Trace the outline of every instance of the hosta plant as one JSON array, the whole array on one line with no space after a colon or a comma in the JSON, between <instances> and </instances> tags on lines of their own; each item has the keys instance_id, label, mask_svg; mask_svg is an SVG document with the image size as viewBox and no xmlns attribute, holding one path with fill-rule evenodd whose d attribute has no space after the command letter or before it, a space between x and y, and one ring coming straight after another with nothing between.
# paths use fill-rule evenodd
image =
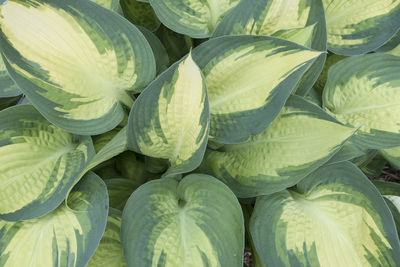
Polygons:
<instances>
[{"instance_id":1,"label":"hosta plant","mask_svg":"<svg viewBox=\"0 0 400 267\"><path fill-rule=\"evenodd\" d=\"M99 267L239 267L244 265L244 254L252 256L252 266L341 266L400 266L400 184L369 180L379 175L386 164L400 169L400 0L92 0L0 0L0 266L11 267Z\"/></svg>"}]
</instances>

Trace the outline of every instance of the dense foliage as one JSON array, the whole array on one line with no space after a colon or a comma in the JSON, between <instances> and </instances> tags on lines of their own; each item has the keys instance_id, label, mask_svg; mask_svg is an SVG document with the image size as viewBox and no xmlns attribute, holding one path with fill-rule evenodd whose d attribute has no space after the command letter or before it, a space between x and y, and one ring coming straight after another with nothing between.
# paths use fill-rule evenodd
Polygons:
<instances>
[{"instance_id":1,"label":"dense foliage","mask_svg":"<svg viewBox=\"0 0 400 267\"><path fill-rule=\"evenodd\" d=\"M400 266L400 184L367 179L378 175L387 162L394 168L400 168L400 32L400 0L139 0L2 0L0 7L0 157L0 266L11 267L93 266L122 267L241 267L245 250L251 252L254 266L337 266Z\"/></svg>"}]
</instances>

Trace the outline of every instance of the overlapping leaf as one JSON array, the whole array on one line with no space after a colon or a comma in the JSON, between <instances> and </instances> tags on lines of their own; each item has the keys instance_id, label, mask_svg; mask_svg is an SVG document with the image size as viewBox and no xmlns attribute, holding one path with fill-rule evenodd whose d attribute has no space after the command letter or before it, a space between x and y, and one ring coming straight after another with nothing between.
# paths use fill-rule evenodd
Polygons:
<instances>
[{"instance_id":1,"label":"overlapping leaf","mask_svg":"<svg viewBox=\"0 0 400 267\"><path fill-rule=\"evenodd\" d=\"M128 128L129 146L135 151L151 157L169 159L171 165L165 175L188 172L198 167L202 159L207 143L207 137L209 130L209 111L206 85L202 73L189 54L185 59L175 64L162 74L146 88L136 101L130 113Z\"/></svg>"},{"instance_id":2,"label":"overlapping leaf","mask_svg":"<svg viewBox=\"0 0 400 267\"><path fill-rule=\"evenodd\" d=\"M357 55L369 52L381 46L391 38L397 31L400 27L400 0L355 0L351 1L345 0L322 0L324 5L325 9L328 37L328 49L336 54L347 55Z\"/></svg>"},{"instance_id":3,"label":"overlapping leaf","mask_svg":"<svg viewBox=\"0 0 400 267\"><path fill-rule=\"evenodd\" d=\"M392 182L387 182L381 181L375 180L377 181L373 181L374 184L382 195L383 195L386 202L393 216L396 227L399 237L400 239L400 184Z\"/></svg>"},{"instance_id":4,"label":"overlapping leaf","mask_svg":"<svg viewBox=\"0 0 400 267\"><path fill-rule=\"evenodd\" d=\"M13 80L12 80L7 71L3 60L1 56L0 57L0 97L11 97L20 95L22 93L18 88L18 87Z\"/></svg>"},{"instance_id":5,"label":"overlapping leaf","mask_svg":"<svg viewBox=\"0 0 400 267\"><path fill-rule=\"evenodd\" d=\"M87 263L97 247L104 232L107 220L108 206L108 200L106 188L101 179L93 173L89 173L75 186L67 201L68 205L62 204L55 210L43 217L37 219L12 223L10 222L0 221L0 265L6 267L24 266L39 267L47 266L60 267L70 266L77 267L84 267Z\"/></svg>"},{"instance_id":6,"label":"overlapping leaf","mask_svg":"<svg viewBox=\"0 0 400 267\"><path fill-rule=\"evenodd\" d=\"M400 142L400 75L400 57L387 54L377 54L379 53L347 58L337 63L331 67L328 73L328 79L323 94L323 103L326 109L330 112L340 121L345 124L355 127L361 127L355 140L359 144L365 147L377 149L389 148L399 146Z\"/></svg>"},{"instance_id":7,"label":"overlapping leaf","mask_svg":"<svg viewBox=\"0 0 400 267\"><path fill-rule=\"evenodd\" d=\"M216 151L209 151L206 155L205 162L199 170L212 174L227 184L235 193L239 197L251 197L274 193L294 185L311 172L325 163L340 149L342 144L354 133L355 129L346 127L338 123L320 108L297 96L291 96L275 121L261 134L253 137L246 143L230 145L226 145Z\"/></svg>"},{"instance_id":8,"label":"overlapping leaf","mask_svg":"<svg viewBox=\"0 0 400 267\"><path fill-rule=\"evenodd\" d=\"M396 35L389 41L384 45L376 50L374 51L378 52L382 52L392 54L398 56L400 56L400 31L398 31Z\"/></svg>"},{"instance_id":9,"label":"overlapping leaf","mask_svg":"<svg viewBox=\"0 0 400 267\"><path fill-rule=\"evenodd\" d=\"M103 7L111 10L120 14L122 14L122 10L120 5L120 1L118 0L90 0L92 1L99 5Z\"/></svg>"},{"instance_id":10,"label":"overlapping leaf","mask_svg":"<svg viewBox=\"0 0 400 267\"><path fill-rule=\"evenodd\" d=\"M243 217L239 203L233 193L223 184L213 177L199 174L193 174L185 177L180 183L170 178L152 181L142 186L133 193L123 211L121 235L124 253L128 266L155 266L174 267L178 266L195 267L211 266L220 267L241 267L244 247L244 232Z\"/></svg>"},{"instance_id":11,"label":"overlapping leaf","mask_svg":"<svg viewBox=\"0 0 400 267\"><path fill-rule=\"evenodd\" d=\"M308 0L304 1L298 0L281 1L277 0L243 0L228 14L226 15L216 29L213 35L215 36L244 34L257 35L274 36L290 40L317 50L326 50L326 35L324 11L322 2L318 0Z\"/></svg>"},{"instance_id":12,"label":"overlapping leaf","mask_svg":"<svg viewBox=\"0 0 400 267\"><path fill-rule=\"evenodd\" d=\"M210 37L217 25L226 14L240 2L239 0L148 0L161 22L169 28L176 32L187 35L194 38L203 38Z\"/></svg>"},{"instance_id":13,"label":"overlapping leaf","mask_svg":"<svg viewBox=\"0 0 400 267\"><path fill-rule=\"evenodd\" d=\"M40 0L36 1L27 1L11 0L0 7L0 42L8 71L24 94L26 94L32 104L51 122L59 127L76 134L99 134L110 130L120 123L124 114L122 104L130 106L134 103L129 92L142 90L155 76L155 62L150 46L138 29L119 15L96 4L89 1Z\"/></svg>"},{"instance_id":14,"label":"overlapping leaf","mask_svg":"<svg viewBox=\"0 0 400 267\"><path fill-rule=\"evenodd\" d=\"M121 217L122 214L121 211L110 208L105 231L99 245L96 250L94 254L88 263L87 267L125 267L126 263L123 254L122 247L120 239Z\"/></svg>"},{"instance_id":15,"label":"overlapping leaf","mask_svg":"<svg viewBox=\"0 0 400 267\"><path fill-rule=\"evenodd\" d=\"M222 143L237 143L247 140L250 135L257 135L264 131L277 115L299 80L307 69L321 53L288 41L272 37L260 36L225 36L214 38L193 49L193 58L200 67L205 77L210 101L210 139Z\"/></svg>"},{"instance_id":16,"label":"overlapping leaf","mask_svg":"<svg viewBox=\"0 0 400 267\"><path fill-rule=\"evenodd\" d=\"M78 180L83 170L94 155L94 149L90 137L77 136L66 132L49 123L30 105L21 105L6 109L0 112L0 219L11 221L25 220L39 217L49 212L58 206L64 199L68 191Z\"/></svg>"},{"instance_id":17,"label":"overlapping leaf","mask_svg":"<svg viewBox=\"0 0 400 267\"><path fill-rule=\"evenodd\" d=\"M258 253L267 266L396 266L400 260L400 246L394 223L389 210L379 193L358 168L350 163L338 163L321 168L300 182L295 189L287 190L267 196L258 197L250 223L250 230Z\"/></svg>"},{"instance_id":18,"label":"overlapping leaf","mask_svg":"<svg viewBox=\"0 0 400 267\"><path fill-rule=\"evenodd\" d=\"M292 0L288 1L272 0L243 0L228 14L225 16L214 32L213 36L245 34L274 36L292 41L311 48L322 51L326 51L326 30L324 10L321 0ZM306 95L316 80L323 67L326 55L322 54L312 65L303 78L297 87L296 93L300 95Z\"/></svg>"},{"instance_id":19,"label":"overlapping leaf","mask_svg":"<svg viewBox=\"0 0 400 267\"><path fill-rule=\"evenodd\" d=\"M396 147L394 148L382 150L380 152L383 157L388 161L393 168L400 169L400 147Z\"/></svg>"}]
</instances>

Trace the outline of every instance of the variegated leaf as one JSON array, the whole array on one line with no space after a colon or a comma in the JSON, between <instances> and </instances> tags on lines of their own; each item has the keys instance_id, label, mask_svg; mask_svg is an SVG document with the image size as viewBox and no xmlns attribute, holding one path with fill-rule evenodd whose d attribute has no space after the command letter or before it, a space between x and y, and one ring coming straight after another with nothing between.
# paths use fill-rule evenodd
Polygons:
<instances>
[{"instance_id":1,"label":"variegated leaf","mask_svg":"<svg viewBox=\"0 0 400 267\"><path fill-rule=\"evenodd\" d=\"M183 266L188 267L242 267L242 260L244 248L244 223L240 205L232 192L222 183L210 176L199 174L192 174L187 176L180 182L170 178L154 180L143 185L131 195L123 211L121 234L124 255L128 266L137 266L156 267L160 266L169 267Z\"/></svg>"},{"instance_id":2,"label":"variegated leaf","mask_svg":"<svg viewBox=\"0 0 400 267\"><path fill-rule=\"evenodd\" d=\"M375 180L373 182L376 187L383 196L393 216L394 221L396 226L399 237L400 239L400 184L398 183L391 182L387 182Z\"/></svg>"},{"instance_id":3,"label":"variegated leaf","mask_svg":"<svg viewBox=\"0 0 400 267\"><path fill-rule=\"evenodd\" d=\"M398 56L400 56L400 29L393 38L390 40L384 45L376 50L374 51L378 52L382 52Z\"/></svg>"},{"instance_id":4,"label":"variegated leaf","mask_svg":"<svg viewBox=\"0 0 400 267\"><path fill-rule=\"evenodd\" d=\"M273 36L289 40L320 51L325 51L327 39L324 11L323 5L321 0L288 0L284 1L278 0L242 0L232 11L225 16L214 32L213 36L245 34ZM323 67L325 61L326 55L322 54L312 65L298 85L296 89L296 94L302 95L306 95L316 80Z\"/></svg>"},{"instance_id":5,"label":"variegated leaf","mask_svg":"<svg viewBox=\"0 0 400 267\"><path fill-rule=\"evenodd\" d=\"M160 22L157 17L153 9L149 3L143 3L142 1L132 0L120 0L121 6L125 17L131 22L136 25L144 27L151 31L155 31L160 26Z\"/></svg>"},{"instance_id":6,"label":"variegated leaf","mask_svg":"<svg viewBox=\"0 0 400 267\"><path fill-rule=\"evenodd\" d=\"M240 2L240 0L148 0L160 20L164 25L176 32L187 35L193 38L203 38L210 37L217 25L226 14Z\"/></svg>"},{"instance_id":7,"label":"variegated leaf","mask_svg":"<svg viewBox=\"0 0 400 267\"><path fill-rule=\"evenodd\" d=\"M92 1L99 5L103 7L111 10L117 13L122 15L122 10L120 4L120 0L90 0Z\"/></svg>"},{"instance_id":8,"label":"variegated leaf","mask_svg":"<svg viewBox=\"0 0 400 267\"><path fill-rule=\"evenodd\" d=\"M53 124L72 133L88 135L100 134L110 130L120 123L124 115L122 104L131 107L133 103L130 92L139 91L155 77L155 62L151 48L138 29L119 15L90 1L41 0L33 1L11 0L0 6L0 42L8 71L22 92L26 94L32 104Z\"/></svg>"},{"instance_id":9,"label":"variegated leaf","mask_svg":"<svg viewBox=\"0 0 400 267\"><path fill-rule=\"evenodd\" d=\"M190 171L199 166L206 148L209 129L209 111L206 85L202 73L189 54L185 59L173 65L148 86L137 99L130 113L128 127L128 146L135 151L151 157L169 159L171 165L165 175L171 175Z\"/></svg>"},{"instance_id":10,"label":"variegated leaf","mask_svg":"<svg viewBox=\"0 0 400 267\"><path fill-rule=\"evenodd\" d=\"M51 124L46 120L30 105L19 105L7 109L0 112L0 219L10 221L26 220L39 217L56 208L65 198L68 191L80 178L80 174L94 155L94 149L90 137L73 135L62 130Z\"/></svg>"},{"instance_id":11,"label":"variegated leaf","mask_svg":"<svg viewBox=\"0 0 400 267\"><path fill-rule=\"evenodd\" d=\"M250 223L250 229L257 251L266 266L357 266L361 267L374 266L396 266L400 261L400 246L394 223L390 211L377 190L358 168L347 162L322 167L300 182L295 189L291 189L258 198L255 207Z\"/></svg>"},{"instance_id":12,"label":"variegated leaf","mask_svg":"<svg viewBox=\"0 0 400 267\"><path fill-rule=\"evenodd\" d=\"M330 112L341 122L352 127L361 127L354 142L364 147L378 149L389 148L399 146L400 142L400 98L399 92L400 88L400 57L387 54L376 53L343 59L331 67L328 73L328 77L323 94L323 105Z\"/></svg>"},{"instance_id":13,"label":"variegated leaf","mask_svg":"<svg viewBox=\"0 0 400 267\"><path fill-rule=\"evenodd\" d=\"M345 55L357 55L369 52L381 46L391 38L397 31L400 27L400 0L322 0L324 5L325 9L328 37L328 49L336 54Z\"/></svg>"},{"instance_id":14,"label":"variegated leaf","mask_svg":"<svg viewBox=\"0 0 400 267\"><path fill-rule=\"evenodd\" d=\"M360 148L356 145L350 141L347 141L342 147L326 164L338 163L339 162L348 161L361 157L365 155L365 152Z\"/></svg>"},{"instance_id":15,"label":"variegated leaf","mask_svg":"<svg viewBox=\"0 0 400 267\"><path fill-rule=\"evenodd\" d=\"M105 230L108 210L108 200L106 188L101 179L93 173L89 173L75 186L68 199L66 204L62 204L56 209L50 213L42 217L37 219L12 223L10 222L0 221L0 265L4 267L28 266L33 267L63 267L67 266L76 267L84 267L87 263L95 251Z\"/></svg>"},{"instance_id":16,"label":"variegated leaf","mask_svg":"<svg viewBox=\"0 0 400 267\"><path fill-rule=\"evenodd\" d=\"M346 140L354 134L355 129L346 127L338 123L319 107L297 96L291 96L275 121L261 134L253 137L246 143L230 145L226 145L216 151L209 151L206 155L205 161L199 171L210 173L225 182L237 196L243 198L269 194L280 191L296 184L308 174L328 161L341 147Z\"/></svg>"},{"instance_id":17,"label":"variegated leaf","mask_svg":"<svg viewBox=\"0 0 400 267\"><path fill-rule=\"evenodd\" d=\"M321 0L288 0L284 1L276 0L242 0L230 13L226 15L216 29L213 35L216 36L245 34L256 35L275 36L299 43L317 50L326 50L326 35L324 11Z\"/></svg>"},{"instance_id":18,"label":"variegated leaf","mask_svg":"<svg viewBox=\"0 0 400 267\"><path fill-rule=\"evenodd\" d=\"M121 211L110 208L105 231L100 243L91 259L90 259L86 267L126 267L126 263L123 254L121 242L120 238L121 220L122 213Z\"/></svg>"},{"instance_id":19,"label":"variegated leaf","mask_svg":"<svg viewBox=\"0 0 400 267\"><path fill-rule=\"evenodd\" d=\"M204 42L193 50L193 58L200 67L205 77L210 103L210 140L224 143L235 143L242 142L248 139L250 135L257 135L264 131L276 117L299 80L308 68L321 53L282 39L263 36L223 36Z\"/></svg>"},{"instance_id":20,"label":"variegated leaf","mask_svg":"<svg viewBox=\"0 0 400 267\"><path fill-rule=\"evenodd\" d=\"M20 95L22 93L18 87L9 75L1 55L0 56L0 98L7 97L12 97Z\"/></svg>"}]
</instances>

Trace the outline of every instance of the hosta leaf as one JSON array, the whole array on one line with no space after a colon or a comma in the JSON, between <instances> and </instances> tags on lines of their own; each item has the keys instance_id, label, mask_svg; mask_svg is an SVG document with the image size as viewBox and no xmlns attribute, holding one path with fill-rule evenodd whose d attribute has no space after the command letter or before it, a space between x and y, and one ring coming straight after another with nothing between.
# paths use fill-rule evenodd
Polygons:
<instances>
[{"instance_id":1,"label":"hosta leaf","mask_svg":"<svg viewBox=\"0 0 400 267\"><path fill-rule=\"evenodd\" d=\"M328 49L336 54L347 55L356 55L365 53L373 50L379 47L389 40L396 32L400 27L400 0L355 0L351 1L345 0L322 0L324 4L326 18L328 37Z\"/></svg>"},{"instance_id":2,"label":"hosta leaf","mask_svg":"<svg viewBox=\"0 0 400 267\"><path fill-rule=\"evenodd\" d=\"M123 213L121 235L124 254L128 266L154 266L175 267L179 266L194 267L210 266L215 267L241 267L244 247L244 223L240 205L232 192L223 184L213 177L200 174L187 175L179 184L175 179L167 178L148 182L135 191L129 199Z\"/></svg>"},{"instance_id":3,"label":"hosta leaf","mask_svg":"<svg viewBox=\"0 0 400 267\"><path fill-rule=\"evenodd\" d=\"M110 179L104 180L104 181L107 187L109 196L109 203L110 207L117 209L122 211L126 203L126 202L132 193L137 187L141 185L141 183L136 183L136 181L128 179L120 178L112 178L114 179Z\"/></svg>"},{"instance_id":4,"label":"hosta leaf","mask_svg":"<svg viewBox=\"0 0 400 267\"><path fill-rule=\"evenodd\" d=\"M309 47L319 50L326 50L326 35L324 11L321 0L291 0L287 1L273 0L242 0L234 9L225 16L214 32L214 36L246 34L257 35L275 36L293 41L297 41L303 45L309 44Z\"/></svg>"},{"instance_id":5,"label":"hosta leaf","mask_svg":"<svg viewBox=\"0 0 400 267\"><path fill-rule=\"evenodd\" d=\"M0 7L0 43L8 71L23 93L27 95L31 103L53 124L72 133L88 135L100 134L110 130L120 123L124 115L122 104L131 106L133 101L129 94L130 91L139 91L153 79L155 74L155 62L150 46L138 29L119 15L90 1L41 0L24 2L17 0L11 0Z\"/></svg>"},{"instance_id":6,"label":"hosta leaf","mask_svg":"<svg viewBox=\"0 0 400 267\"><path fill-rule=\"evenodd\" d=\"M374 184L383 196L393 216L399 237L400 237L400 184L391 182L375 181L373 181Z\"/></svg>"},{"instance_id":7,"label":"hosta leaf","mask_svg":"<svg viewBox=\"0 0 400 267\"><path fill-rule=\"evenodd\" d=\"M396 35L389 41L384 45L376 50L374 51L378 52L382 52L398 56L400 56L400 31L398 31Z\"/></svg>"},{"instance_id":8,"label":"hosta leaf","mask_svg":"<svg viewBox=\"0 0 400 267\"><path fill-rule=\"evenodd\" d=\"M236 143L244 141L251 135L256 135L264 131L277 115L297 83L310 65L321 53L285 40L263 36L223 36L225 37L214 38L193 49L193 58L200 67L205 77L210 104L210 138L214 141L225 143Z\"/></svg>"},{"instance_id":9,"label":"hosta leaf","mask_svg":"<svg viewBox=\"0 0 400 267\"><path fill-rule=\"evenodd\" d=\"M400 111L400 96L399 92L400 88L400 57L386 54L379 54L377 53L344 59L332 66L329 71L326 85L323 94L323 103L326 109L330 112L340 121L345 124L355 127L361 127L354 142L364 147L379 149L388 148L399 146L400 142L400 116L397 115Z\"/></svg>"},{"instance_id":10,"label":"hosta leaf","mask_svg":"<svg viewBox=\"0 0 400 267\"><path fill-rule=\"evenodd\" d=\"M364 156L365 152L360 148L351 142L347 141L342 147L326 164L339 163L337 162L347 161Z\"/></svg>"},{"instance_id":11,"label":"hosta leaf","mask_svg":"<svg viewBox=\"0 0 400 267\"><path fill-rule=\"evenodd\" d=\"M153 9L149 3L142 3L142 1L132 0L120 0L120 3L123 10L124 16L131 22L136 25L144 27L151 31L155 31L160 26L160 22L157 17Z\"/></svg>"},{"instance_id":12,"label":"hosta leaf","mask_svg":"<svg viewBox=\"0 0 400 267\"><path fill-rule=\"evenodd\" d=\"M380 152L383 157L389 162L392 167L398 169L396 170L400 170L400 147L394 147L396 148L381 150Z\"/></svg>"},{"instance_id":13,"label":"hosta leaf","mask_svg":"<svg viewBox=\"0 0 400 267\"><path fill-rule=\"evenodd\" d=\"M258 253L267 266L396 266L400 259L400 248L395 226L389 210L379 193L358 168L347 162L322 167L300 182L295 190L287 190L258 198L255 207L250 223L250 230Z\"/></svg>"},{"instance_id":14,"label":"hosta leaf","mask_svg":"<svg viewBox=\"0 0 400 267\"><path fill-rule=\"evenodd\" d=\"M341 60L346 58L346 56L339 55L333 54L329 54L327 57L324 67L320 75L314 85L314 87L318 92L322 94L324 88L328 77L328 72L331 66L340 61Z\"/></svg>"},{"instance_id":15,"label":"hosta leaf","mask_svg":"<svg viewBox=\"0 0 400 267\"><path fill-rule=\"evenodd\" d=\"M96 250L94 254L88 263L87 267L125 267L126 263L124 258L120 239L121 217L122 215L121 211L110 208L105 231L99 245Z\"/></svg>"},{"instance_id":16,"label":"hosta leaf","mask_svg":"<svg viewBox=\"0 0 400 267\"><path fill-rule=\"evenodd\" d=\"M150 45L152 49L155 58L156 64L156 70L157 74L161 73L162 72L169 67L169 58L166 50L164 46L155 34L143 27L139 26L138 27L138 28L142 33L143 34Z\"/></svg>"},{"instance_id":17,"label":"hosta leaf","mask_svg":"<svg viewBox=\"0 0 400 267\"><path fill-rule=\"evenodd\" d=\"M287 1L275 0L243 0L230 12L225 16L214 32L214 36L243 34L260 35L270 35L289 40L314 49L324 51L326 50L326 30L324 10L321 0L291 0ZM306 95L316 80L323 67L326 55L324 54L318 58L307 72L297 87L296 93L300 95Z\"/></svg>"},{"instance_id":18,"label":"hosta leaf","mask_svg":"<svg viewBox=\"0 0 400 267\"><path fill-rule=\"evenodd\" d=\"M365 166L360 168L366 176L370 178L374 178L380 176L382 173L382 171L386 165L387 161L386 160L381 154L377 154L376 156L372 158L370 162Z\"/></svg>"},{"instance_id":19,"label":"hosta leaf","mask_svg":"<svg viewBox=\"0 0 400 267\"><path fill-rule=\"evenodd\" d=\"M26 220L39 217L49 212L58 206L64 199L68 191L77 180L82 171L94 155L94 149L90 137L77 136L66 132L56 127L43 118L31 105L22 105L9 108L0 112L0 219L10 221Z\"/></svg>"},{"instance_id":20,"label":"hosta leaf","mask_svg":"<svg viewBox=\"0 0 400 267\"><path fill-rule=\"evenodd\" d=\"M210 37L216 26L227 13L239 3L239 0L191 0L189 1L185 0L148 0L161 22L170 29L176 32L187 35L193 38L203 38Z\"/></svg>"},{"instance_id":21,"label":"hosta leaf","mask_svg":"<svg viewBox=\"0 0 400 267\"><path fill-rule=\"evenodd\" d=\"M18 87L13 80L12 80L7 71L3 60L1 56L0 57L0 96L1 98L6 97L13 97L22 94Z\"/></svg>"},{"instance_id":22,"label":"hosta leaf","mask_svg":"<svg viewBox=\"0 0 400 267\"><path fill-rule=\"evenodd\" d=\"M118 133L120 129L116 128L114 128L114 129L108 132L104 133L100 135L92 136L94 147L97 154L107 143L109 143Z\"/></svg>"},{"instance_id":23,"label":"hosta leaf","mask_svg":"<svg viewBox=\"0 0 400 267\"><path fill-rule=\"evenodd\" d=\"M68 206L63 204L53 211L43 217L37 219L12 223L10 222L0 221L0 265L6 267L26 266L37 267L51 266L58 267L72 266L75 267L84 267L96 249L104 232L107 220L108 206L108 199L105 185L99 177L92 173L89 173L75 186L68 199Z\"/></svg>"},{"instance_id":24,"label":"hosta leaf","mask_svg":"<svg viewBox=\"0 0 400 267\"><path fill-rule=\"evenodd\" d=\"M103 7L111 10L120 14L122 14L122 10L120 5L120 1L118 0L90 0L92 1L99 5Z\"/></svg>"},{"instance_id":25,"label":"hosta leaf","mask_svg":"<svg viewBox=\"0 0 400 267\"><path fill-rule=\"evenodd\" d=\"M325 163L340 149L342 144L354 133L354 129L343 126L336 122L319 107L297 96L291 96L275 121L261 134L253 137L246 143L231 145L226 145L218 151L211 151L206 154L205 163L201 166L201 170L212 174L227 184L238 197L251 197L273 193L294 185L311 172Z\"/></svg>"},{"instance_id":26,"label":"hosta leaf","mask_svg":"<svg viewBox=\"0 0 400 267\"><path fill-rule=\"evenodd\" d=\"M209 113L206 84L200 70L189 54L184 60L175 64L153 81L136 100L129 117L128 132L128 146L135 151L151 157L169 159L171 165L165 175L169 175L191 171L200 165L207 143L207 137L209 129Z\"/></svg>"}]
</instances>

